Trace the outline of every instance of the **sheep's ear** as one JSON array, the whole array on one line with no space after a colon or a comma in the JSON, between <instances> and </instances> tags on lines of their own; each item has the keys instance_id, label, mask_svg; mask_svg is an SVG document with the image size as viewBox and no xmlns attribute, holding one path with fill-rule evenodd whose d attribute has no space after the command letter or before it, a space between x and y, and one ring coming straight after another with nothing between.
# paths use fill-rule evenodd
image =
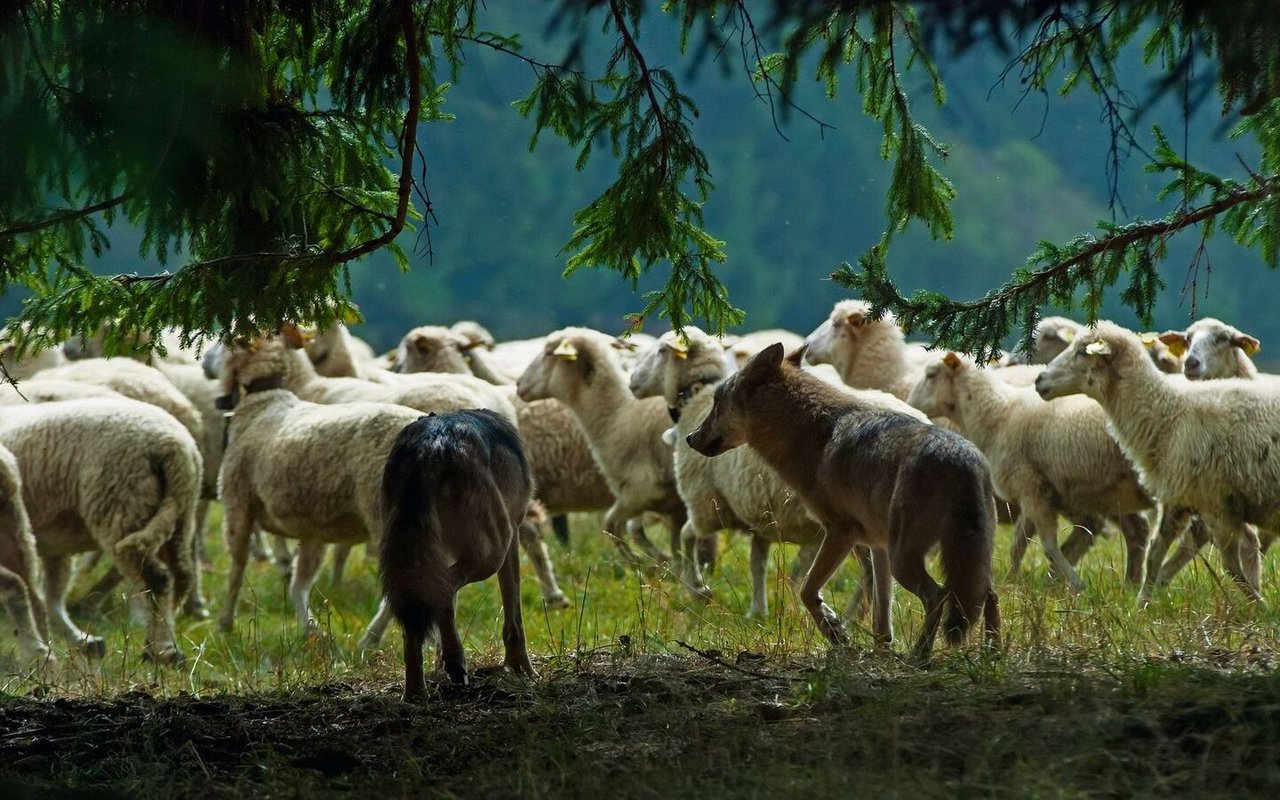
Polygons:
<instances>
[{"instance_id":1,"label":"sheep's ear","mask_svg":"<svg viewBox=\"0 0 1280 800\"><path fill-rule=\"evenodd\" d=\"M845 315L844 322L851 326L858 326L863 324L866 320L865 314L861 311L852 311Z\"/></svg>"},{"instance_id":2,"label":"sheep's ear","mask_svg":"<svg viewBox=\"0 0 1280 800\"><path fill-rule=\"evenodd\" d=\"M765 380L780 371L784 355L784 346L779 342L768 346L749 359L742 369L742 380L749 384Z\"/></svg>"},{"instance_id":3,"label":"sheep's ear","mask_svg":"<svg viewBox=\"0 0 1280 800\"><path fill-rule=\"evenodd\" d=\"M959 355L954 352L948 352L943 358L943 362L949 369L954 370L958 369L962 364L963 362Z\"/></svg>"},{"instance_id":4,"label":"sheep's ear","mask_svg":"<svg viewBox=\"0 0 1280 800\"><path fill-rule=\"evenodd\" d=\"M1159 336L1153 332L1143 332L1138 334L1140 340L1144 347L1150 351L1157 341L1160 341Z\"/></svg>"},{"instance_id":5,"label":"sheep's ear","mask_svg":"<svg viewBox=\"0 0 1280 800\"><path fill-rule=\"evenodd\" d=\"M1232 339L1233 345L1242 349L1247 356L1252 356L1260 350L1260 341L1254 337L1242 333Z\"/></svg>"},{"instance_id":6,"label":"sheep's ear","mask_svg":"<svg viewBox=\"0 0 1280 800\"><path fill-rule=\"evenodd\" d=\"M672 342L667 343L667 345L677 359L687 359L689 355L689 340L685 335L681 334L676 337Z\"/></svg>"},{"instance_id":7,"label":"sheep's ear","mask_svg":"<svg viewBox=\"0 0 1280 800\"><path fill-rule=\"evenodd\" d=\"M1188 339L1185 333L1180 331L1167 331L1159 335L1159 340L1165 344L1173 355L1180 358L1187 351L1188 343Z\"/></svg>"},{"instance_id":8,"label":"sheep's ear","mask_svg":"<svg viewBox=\"0 0 1280 800\"><path fill-rule=\"evenodd\" d=\"M806 342L803 343L786 356L785 360L795 366L799 367L803 364L804 357L810 345Z\"/></svg>"},{"instance_id":9,"label":"sheep's ear","mask_svg":"<svg viewBox=\"0 0 1280 800\"><path fill-rule=\"evenodd\" d=\"M636 350L638 346L637 344L631 341L615 337L611 342L611 346L616 350L623 351L623 350L632 352Z\"/></svg>"},{"instance_id":10,"label":"sheep's ear","mask_svg":"<svg viewBox=\"0 0 1280 800\"><path fill-rule=\"evenodd\" d=\"M564 360L572 361L576 361L578 357L578 351L571 341L567 339L561 341L559 345L553 350L553 355Z\"/></svg>"},{"instance_id":11,"label":"sheep's ear","mask_svg":"<svg viewBox=\"0 0 1280 800\"><path fill-rule=\"evenodd\" d=\"M1087 354L1095 356L1107 356L1111 355L1112 351L1108 343L1103 340L1096 340L1085 346L1084 350Z\"/></svg>"},{"instance_id":12,"label":"sheep's ear","mask_svg":"<svg viewBox=\"0 0 1280 800\"><path fill-rule=\"evenodd\" d=\"M423 334L418 334L412 340L412 345L415 349L424 354L430 352L431 348L431 342L429 337Z\"/></svg>"},{"instance_id":13,"label":"sheep's ear","mask_svg":"<svg viewBox=\"0 0 1280 800\"><path fill-rule=\"evenodd\" d=\"M1077 332L1075 328L1063 326L1057 329L1056 335L1059 340L1068 344L1074 341Z\"/></svg>"},{"instance_id":14,"label":"sheep's ear","mask_svg":"<svg viewBox=\"0 0 1280 800\"><path fill-rule=\"evenodd\" d=\"M293 349L300 349L304 348L307 342L307 338L299 327L293 323L287 322L281 325L280 332L281 336L287 346Z\"/></svg>"}]
</instances>

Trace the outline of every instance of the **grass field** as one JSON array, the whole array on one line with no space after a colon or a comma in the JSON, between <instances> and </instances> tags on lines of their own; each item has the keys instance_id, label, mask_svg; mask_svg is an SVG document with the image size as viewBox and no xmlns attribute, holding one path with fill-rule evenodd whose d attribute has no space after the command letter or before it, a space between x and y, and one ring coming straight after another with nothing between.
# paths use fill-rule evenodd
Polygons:
<instances>
[{"instance_id":1,"label":"grass field","mask_svg":"<svg viewBox=\"0 0 1280 800\"><path fill-rule=\"evenodd\" d=\"M125 598L114 598L81 625L107 638L108 656L96 662L60 650L56 666L36 671L19 665L11 632L0 632L0 796L46 796L49 787L123 796L324 794L360 789L437 796L768 796L788 792L820 797L867 793L908 797L977 794L1043 796L1262 793L1280 789L1280 690L1274 554L1264 565L1268 607L1248 605L1217 568L1215 554L1196 562L1145 610L1135 607L1135 590L1123 585L1122 543L1102 540L1082 562L1087 588L1076 596L1050 579L1034 547L1018 581L999 580L1007 636L1003 653L943 649L929 670L916 670L872 648L869 633L859 629L849 650L832 651L822 642L782 577L791 551L775 548L768 618L747 620L747 546L741 538L728 543L712 581L715 603L691 603L672 576L623 569L591 516L575 518L571 546L549 545L572 609L544 611L530 569L523 584L525 624L539 678L531 683L500 673L500 606L494 581L464 589L459 612L474 685L453 688L434 676L431 703L415 708L400 703L400 645L394 626L381 650L360 654L354 645L377 603L372 561L356 552L339 587L324 575L312 596L325 636L305 642L287 605L283 581L270 564L252 564L235 631L222 635L211 622L179 621L185 664L164 668L141 659L141 626L129 624ZM920 622L919 601L899 589L895 605L896 652L904 651ZM215 535L206 592L216 613L227 561ZM827 598L841 609L854 585L853 565L834 579ZM997 573L1003 577L1009 531L1001 529Z\"/></svg>"}]
</instances>

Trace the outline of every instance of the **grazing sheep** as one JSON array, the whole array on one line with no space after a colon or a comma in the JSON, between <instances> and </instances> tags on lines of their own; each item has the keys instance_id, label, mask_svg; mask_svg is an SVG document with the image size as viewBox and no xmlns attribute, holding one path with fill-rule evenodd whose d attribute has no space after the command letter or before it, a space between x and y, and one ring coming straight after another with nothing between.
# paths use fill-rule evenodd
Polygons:
<instances>
[{"instance_id":1,"label":"grazing sheep","mask_svg":"<svg viewBox=\"0 0 1280 800\"><path fill-rule=\"evenodd\" d=\"M1000 631L998 600L990 577L995 524L991 479L983 455L961 436L844 392L800 370L804 347L785 358L780 343L754 356L743 369L716 387L712 412L686 440L692 448L711 458L748 443L780 474L823 527L825 536L801 591L801 599L831 644L847 644L848 636L838 617L822 600L821 589L857 543L872 547L875 591L873 630L881 642L892 640L891 607L892 578L923 601L925 613L921 633L909 656L916 664L928 661L940 624L950 643L959 643L971 625L984 616L988 640L997 647ZM947 584L940 587L926 570L926 555L938 543Z\"/></svg>"},{"instance_id":2,"label":"grazing sheep","mask_svg":"<svg viewBox=\"0 0 1280 800\"><path fill-rule=\"evenodd\" d=\"M1015 529L1010 571L1015 576L1028 542L1037 532L1056 575L1077 591L1084 585L1059 546L1057 516L1120 516L1128 547L1126 579L1135 585L1141 582L1150 529L1141 512L1155 505L1106 428L1106 414L1098 403L1082 396L1044 402L1032 389L1010 386L997 379L994 369L978 369L970 360L950 353L930 366L909 397L909 403L929 415L950 418L960 434L976 444L988 460L997 496L1017 504L1021 511Z\"/></svg>"},{"instance_id":3,"label":"grazing sheep","mask_svg":"<svg viewBox=\"0 0 1280 800\"><path fill-rule=\"evenodd\" d=\"M425 694L422 648L427 637L438 632L440 661L452 683L467 684L464 653L455 618L456 595L461 586L498 575L503 608L503 638L506 666L517 674L534 675L528 656L521 615L519 558L515 530L527 514L532 494L532 477L514 424L490 410L430 415L408 425L397 436L386 462L380 494L384 524L380 553L382 583L387 603L403 628L406 701L420 700Z\"/></svg>"},{"instance_id":4,"label":"grazing sheep","mask_svg":"<svg viewBox=\"0 0 1280 800\"><path fill-rule=\"evenodd\" d=\"M41 660L49 658L47 616L43 600L36 590L37 560L35 543L22 495L22 487L16 457L7 449L0 445L0 602L8 609L17 637L21 657L26 661Z\"/></svg>"},{"instance_id":5,"label":"grazing sheep","mask_svg":"<svg viewBox=\"0 0 1280 800\"><path fill-rule=\"evenodd\" d=\"M1280 396L1273 386L1237 379L1190 383L1164 377L1151 362L1138 335L1111 323L1101 321L1095 328L1081 333L1067 350L1047 366L1035 385L1042 397L1053 398L1081 392L1099 401L1107 412L1110 430L1137 471L1142 484L1168 508L1189 508L1199 512L1223 550L1226 569L1252 599L1261 599L1259 537L1249 524L1272 528L1280 523Z\"/></svg>"},{"instance_id":6,"label":"grazing sheep","mask_svg":"<svg viewBox=\"0 0 1280 800\"><path fill-rule=\"evenodd\" d=\"M239 343L228 352L224 372L225 405L234 407L219 482L224 511L224 533L231 559L226 599L217 622L224 631L233 628L252 532L257 525L273 534L300 540L289 589L301 629L310 636L319 630L309 608L309 595L328 543L360 544L381 538L380 486L385 459L401 430L422 415L419 411L390 403L365 402L319 405L301 400L282 387L295 362L294 354L279 337ZM364 635L387 622L390 612L381 610Z\"/></svg>"},{"instance_id":7,"label":"grazing sheep","mask_svg":"<svg viewBox=\"0 0 1280 800\"><path fill-rule=\"evenodd\" d=\"M548 335L543 351L521 376L516 387L520 398L526 401L557 399L572 412L615 499L603 520L604 531L613 538L623 556L633 563L638 563L635 554L620 535L624 524L648 510L668 517L675 557L680 551L679 533L686 519L685 508L676 490L671 449L661 438L670 423L665 404L660 398L637 400L628 390L628 380L618 361L612 338L591 329L567 328ZM629 525L630 532L645 554L656 562L667 559L645 536L640 525Z\"/></svg>"},{"instance_id":8,"label":"grazing sheep","mask_svg":"<svg viewBox=\"0 0 1280 800\"><path fill-rule=\"evenodd\" d=\"M53 625L74 644L99 657L106 652L103 640L84 633L70 620L64 601L70 576L70 556L100 549L129 582L151 593L145 654L160 661L178 661L182 656L173 638L173 598L185 597L195 577L192 558L195 511L202 479L200 453L189 432L175 418L151 405L128 399L97 398L23 406L7 406L0 413L0 443L17 457L25 502L44 572L44 599Z\"/></svg>"}]
</instances>

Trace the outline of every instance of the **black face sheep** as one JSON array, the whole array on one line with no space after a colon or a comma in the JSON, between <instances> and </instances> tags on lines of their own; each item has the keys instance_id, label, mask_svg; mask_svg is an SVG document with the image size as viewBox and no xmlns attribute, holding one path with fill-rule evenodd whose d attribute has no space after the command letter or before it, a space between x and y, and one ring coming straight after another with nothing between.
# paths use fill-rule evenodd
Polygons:
<instances>
[{"instance_id":1,"label":"black face sheep","mask_svg":"<svg viewBox=\"0 0 1280 800\"><path fill-rule=\"evenodd\" d=\"M909 656L917 663L928 660L940 624L951 642L958 643L971 625L983 616L988 637L994 645L1000 636L998 603L991 578L995 517L992 483L985 458L973 444L951 432L853 396L800 369L803 347L784 360L780 343L765 349L716 389L711 413L687 439L690 446L706 456L716 456L747 443L795 490L811 515L821 522L825 535L800 594L821 632L835 645L849 639L838 617L822 600L821 589L857 543L873 548L877 593L883 591L882 568L923 602L925 615L921 633ZM938 543L947 584L940 586L926 571L926 555ZM877 597L878 607L887 607L887 598ZM883 641L890 632L877 631Z\"/></svg>"},{"instance_id":2,"label":"black face sheep","mask_svg":"<svg viewBox=\"0 0 1280 800\"><path fill-rule=\"evenodd\" d=\"M486 409L427 416L407 426L396 439L386 461L381 491L384 526L380 555L383 588L388 602L404 632L405 700L419 700L425 693L422 649L427 636L439 634L439 660L451 681L466 684L464 652L454 616L458 588L498 574L504 616L503 633L506 667L519 674L533 675L526 648L520 605L520 578L516 528L524 518L532 497L532 478L517 431L508 420Z\"/></svg>"}]
</instances>

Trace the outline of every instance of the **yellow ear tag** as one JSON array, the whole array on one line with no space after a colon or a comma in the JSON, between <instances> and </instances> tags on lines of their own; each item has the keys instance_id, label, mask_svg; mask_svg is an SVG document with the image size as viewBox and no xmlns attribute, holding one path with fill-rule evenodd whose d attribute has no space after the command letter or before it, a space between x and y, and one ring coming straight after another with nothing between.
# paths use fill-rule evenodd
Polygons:
<instances>
[{"instance_id":1,"label":"yellow ear tag","mask_svg":"<svg viewBox=\"0 0 1280 800\"><path fill-rule=\"evenodd\" d=\"M962 361L960 357L955 352L949 352L943 357L943 362L948 368L955 369L961 365Z\"/></svg>"},{"instance_id":2,"label":"yellow ear tag","mask_svg":"<svg viewBox=\"0 0 1280 800\"><path fill-rule=\"evenodd\" d=\"M1255 354L1260 351L1260 344L1253 340L1249 339L1245 339L1242 345L1240 345L1245 354L1251 357Z\"/></svg>"},{"instance_id":3,"label":"yellow ear tag","mask_svg":"<svg viewBox=\"0 0 1280 800\"><path fill-rule=\"evenodd\" d=\"M1142 343L1147 349L1151 349L1159 339L1158 335L1153 332L1144 332L1139 334L1139 337Z\"/></svg>"},{"instance_id":4,"label":"yellow ear tag","mask_svg":"<svg viewBox=\"0 0 1280 800\"><path fill-rule=\"evenodd\" d=\"M577 359L578 353L577 348L567 339L561 342L553 351L553 355L563 359L572 361Z\"/></svg>"},{"instance_id":5,"label":"yellow ear tag","mask_svg":"<svg viewBox=\"0 0 1280 800\"><path fill-rule=\"evenodd\" d=\"M1085 352L1090 355L1110 355L1111 350L1108 344L1104 341L1099 340L1089 343L1085 348Z\"/></svg>"},{"instance_id":6,"label":"yellow ear tag","mask_svg":"<svg viewBox=\"0 0 1280 800\"><path fill-rule=\"evenodd\" d=\"M684 336L678 336L674 342L669 345L676 358L681 359L687 359L688 355L688 339Z\"/></svg>"},{"instance_id":7,"label":"yellow ear tag","mask_svg":"<svg viewBox=\"0 0 1280 800\"><path fill-rule=\"evenodd\" d=\"M1058 331L1058 336L1060 340L1069 344L1069 343L1073 342L1076 335L1075 329L1071 328L1060 328Z\"/></svg>"}]
</instances>

